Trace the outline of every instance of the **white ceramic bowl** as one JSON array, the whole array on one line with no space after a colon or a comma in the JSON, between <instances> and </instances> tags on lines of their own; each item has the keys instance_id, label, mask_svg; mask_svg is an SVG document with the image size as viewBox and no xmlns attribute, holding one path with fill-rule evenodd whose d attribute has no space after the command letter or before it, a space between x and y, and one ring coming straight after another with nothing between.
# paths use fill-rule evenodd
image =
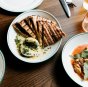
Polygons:
<instances>
[{"instance_id":1,"label":"white ceramic bowl","mask_svg":"<svg viewBox=\"0 0 88 87\"><path fill-rule=\"evenodd\" d=\"M13 28L12 25L13 24L20 21L25 18L32 15L38 15L49 19L56 22L59 27L60 27L60 25L58 21L53 15L48 12L41 10L30 10L30 11L23 13L14 19L10 26L8 30L7 37L7 41L10 51L19 59L26 62L31 63L37 63L42 62L52 57L58 50L60 46L62 39L58 41L58 42L51 46L51 49L47 52L45 52L47 53L43 55L38 57L39 58L27 58L23 57L18 53L16 45L14 40L15 40L17 33Z\"/></svg>"},{"instance_id":2,"label":"white ceramic bowl","mask_svg":"<svg viewBox=\"0 0 88 87\"><path fill-rule=\"evenodd\" d=\"M0 50L0 84L3 79L5 71L5 60L2 52Z\"/></svg>"},{"instance_id":3,"label":"white ceramic bowl","mask_svg":"<svg viewBox=\"0 0 88 87\"><path fill-rule=\"evenodd\" d=\"M80 45L84 44L88 44L88 33L82 33L74 36L69 40L68 40L63 49L62 54L62 62L65 70L70 78L75 82L81 86L86 87L87 86L88 87L88 81L82 81L80 77L74 72L71 62L71 57L70 56L72 53L74 49L75 48Z\"/></svg>"}]
</instances>

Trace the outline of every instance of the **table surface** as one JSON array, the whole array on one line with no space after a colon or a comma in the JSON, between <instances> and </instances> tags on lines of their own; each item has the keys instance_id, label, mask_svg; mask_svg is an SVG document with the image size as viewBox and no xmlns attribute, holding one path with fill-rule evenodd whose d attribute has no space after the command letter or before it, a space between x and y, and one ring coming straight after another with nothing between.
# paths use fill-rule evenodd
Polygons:
<instances>
[{"instance_id":1,"label":"table surface","mask_svg":"<svg viewBox=\"0 0 88 87\"><path fill-rule=\"evenodd\" d=\"M21 13L14 13L8 12L0 8L0 31L1 29L0 36L0 47L4 54L6 63L6 69L4 78L0 87L80 87L80 86L76 84L76 83L72 81L66 73L63 67L61 60L61 55L62 49L67 40L73 36L82 32L83 32L82 27L81 27L84 16L86 12L82 7L82 0L73 0L74 4L75 2L76 7L70 7L72 15L71 18L67 18L58 0L44 0L44 2L36 9L39 9L47 11L51 13L57 18L61 25L63 30L66 34L66 37L64 38L63 39L61 46L56 54L51 58L45 62L37 64L30 64L24 63L18 60L12 54L9 49L7 45L6 35L7 35L8 28L10 24L16 16L17 16Z\"/></svg>"}]
</instances>

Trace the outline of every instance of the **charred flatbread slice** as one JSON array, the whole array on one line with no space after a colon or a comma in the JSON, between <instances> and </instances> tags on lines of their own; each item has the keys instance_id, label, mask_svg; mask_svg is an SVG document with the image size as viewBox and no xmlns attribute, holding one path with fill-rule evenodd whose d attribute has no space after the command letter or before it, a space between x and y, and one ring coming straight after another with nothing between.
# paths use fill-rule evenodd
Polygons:
<instances>
[{"instance_id":1,"label":"charred flatbread slice","mask_svg":"<svg viewBox=\"0 0 88 87\"><path fill-rule=\"evenodd\" d=\"M54 42L48 30L47 31L47 27L43 21L43 26L44 34L47 38L47 42L48 40L50 45L53 44L54 44Z\"/></svg>"},{"instance_id":2,"label":"charred flatbread slice","mask_svg":"<svg viewBox=\"0 0 88 87\"><path fill-rule=\"evenodd\" d=\"M59 34L60 32L60 34L62 37L67 35L61 30L62 29L56 26L56 29Z\"/></svg>"},{"instance_id":3,"label":"charred flatbread slice","mask_svg":"<svg viewBox=\"0 0 88 87\"><path fill-rule=\"evenodd\" d=\"M54 41L54 42L58 41L58 37L53 28L51 25L51 23L46 22L47 27L48 25L48 30Z\"/></svg>"},{"instance_id":4,"label":"charred flatbread slice","mask_svg":"<svg viewBox=\"0 0 88 87\"><path fill-rule=\"evenodd\" d=\"M29 36L30 38L30 35L21 27L19 23L15 23L14 25L13 23L13 28L19 33L24 36L28 37Z\"/></svg>"},{"instance_id":5,"label":"charred flatbread slice","mask_svg":"<svg viewBox=\"0 0 88 87\"><path fill-rule=\"evenodd\" d=\"M56 25L56 22L53 21L43 17L39 16L38 16L37 20L39 21L51 23L55 25Z\"/></svg>"},{"instance_id":6,"label":"charred flatbread slice","mask_svg":"<svg viewBox=\"0 0 88 87\"><path fill-rule=\"evenodd\" d=\"M32 31L25 21L23 20L19 23L20 25L31 37L36 38L36 36Z\"/></svg>"},{"instance_id":7,"label":"charred flatbread slice","mask_svg":"<svg viewBox=\"0 0 88 87\"><path fill-rule=\"evenodd\" d=\"M31 17L33 28L34 28L37 39L39 42L40 44L41 42L41 37L38 31L38 30L37 17L39 16L31 16L30 19Z\"/></svg>"},{"instance_id":8,"label":"charred flatbread slice","mask_svg":"<svg viewBox=\"0 0 88 87\"><path fill-rule=\"evenodd\" d=\"M42 29L42 25L37 21L37 31L39 36L39 40L40 46L43 46L43 43L42 38L43 38L42 31L43 33Z\"/></svg>"},{"instance_id":9,"label":"charred flatbread slice","mask_svg":"<svg viewBox=\"0 0 88 87\"><path fill-rule=\"evenodd\" d=\"M44 32L42 22L38 21L37 24L38 22L38 28L39 26L38 31L39 32L41 39L42 43L42 47L45 47L49 45L49 44L44 34Z\"/></svg>"}]
</instances>

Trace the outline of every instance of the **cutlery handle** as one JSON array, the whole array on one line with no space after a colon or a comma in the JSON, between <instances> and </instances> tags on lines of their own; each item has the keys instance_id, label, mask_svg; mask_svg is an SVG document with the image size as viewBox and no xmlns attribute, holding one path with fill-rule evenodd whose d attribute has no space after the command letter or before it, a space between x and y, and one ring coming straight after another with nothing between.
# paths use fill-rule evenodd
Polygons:
<instances>
[{"instance_id":1,"label":"cutlery handle","mask_svg":"<svg viewBox=\"0 0 88 87\"><path fill-rule=\"evenodd\" d=\"M69 8L65 0L59 0L63 9L64 9L64 11L68 18L71 16L71 13Z\"/></svg>"}]
</instances>

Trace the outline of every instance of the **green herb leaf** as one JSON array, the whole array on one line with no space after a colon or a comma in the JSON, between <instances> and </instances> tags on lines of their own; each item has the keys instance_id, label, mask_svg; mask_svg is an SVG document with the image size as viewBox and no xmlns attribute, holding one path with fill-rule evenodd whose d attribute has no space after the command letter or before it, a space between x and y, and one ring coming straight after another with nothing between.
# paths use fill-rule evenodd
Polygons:
<instances>
[{"instance_id":1,"label":"green herb leaf","mask_svg":"<svg viewBox=\"0 0 88 87\"><path fill-rule=\"evenodd\" d=\"M85 49L80 53L73 56L71 57L75 59L80 58L88 58L88 49L87 48Z\"/></svg>"},{"instance_id":2,"label":"green herb leaf","mask_svg":"<svg viewBox=\"0 0 88 87\"><path fill-rule=\"evenodd\" d=\"M74 54L74 58L81 58L80 54L76 54L75 56Z\"/></svg>"},{"instance_id":3,"label":"green herb leaf","mask_svg":"<svg viewBox=\"0 0 88 87\"><path fill-rule=\"evenodd\" d=\"M87 54L83 51L81 54L81 58L86 58Z\"/></svg>"},{"instance_id":4,"label":"green herb leaf","mask_svg":"<svg viewBox=\"0 0 88 87\"><path fill-rule=\"evenodd\" d=\"M29 52L29 49L23 48L23 54L27 54L25 53Z\"/></svg>"}]
</instances>

